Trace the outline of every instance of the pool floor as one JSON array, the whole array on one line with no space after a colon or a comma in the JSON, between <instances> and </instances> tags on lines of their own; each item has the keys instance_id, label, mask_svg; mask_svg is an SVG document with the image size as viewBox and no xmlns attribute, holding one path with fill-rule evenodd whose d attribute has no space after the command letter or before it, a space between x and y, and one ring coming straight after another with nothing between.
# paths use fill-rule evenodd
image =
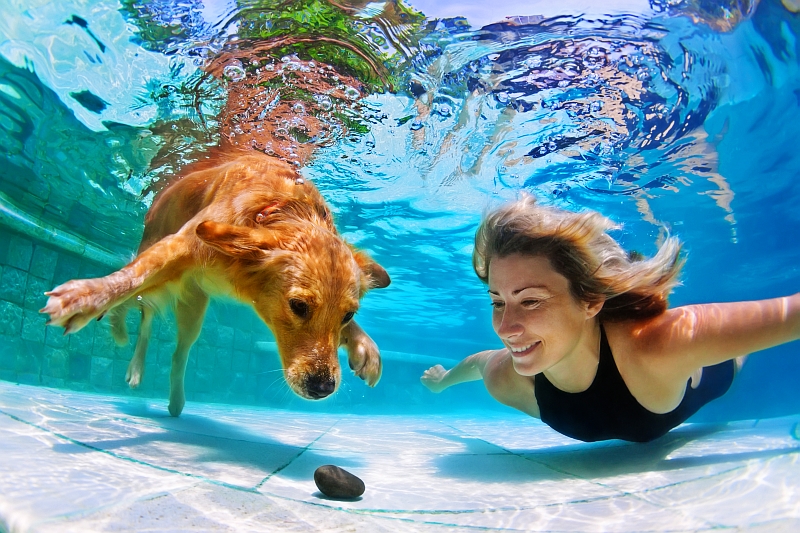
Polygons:
<instances>
[{"instance_id":1,"label":"pool floor","mask_svg":"<svg viewBox=\"0 0 800 533\"><path fill-rule=\"evenodd\" d=\"M65 391L0 382L0 530L45 532L160 531L446 532L455 531L576 531L665 532L721 530L800 532L800 416L715 425L687 424L655 442L643 445L618 442L583 444L561 436L535 420L512 413L483 412L420 416L325 414L190 402L180 418L169 418L164 401ZM364 479L367 491L357 501L326 500L313 483L313 470L324 464L336 464Z\"/></svg>"}]
</instances>

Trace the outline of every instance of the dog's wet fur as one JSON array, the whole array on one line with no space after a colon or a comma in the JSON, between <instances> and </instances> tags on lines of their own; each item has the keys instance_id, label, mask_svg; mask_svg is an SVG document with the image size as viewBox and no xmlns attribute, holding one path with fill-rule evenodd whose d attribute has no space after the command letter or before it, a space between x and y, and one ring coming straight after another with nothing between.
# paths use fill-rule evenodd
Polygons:
<instances>
[{"instance_id":1,"label":"dog's wet fur","mask_svg":"<svg viewBox=\"0 0 800 533\"><path fill-rule=\"evenodd\" d=\"M230 296L252 306L276 338L286 381L293 392L306 399L322 399L335 391L342 377L336 349L343 345L348 352L350 368L372 387L379 381L382 367L377 345L353 320L362 296L370 289L386 287L391 282L387 272L367 255L346 243L337 233L329 208L314 185L300 176L295 167L279 159L254 152L217 152L186 168L179 177L158 194L146 216L144 232L138 255L127 266L103 278L71 280L46 293L50 297L41 312L49 314L49 325L65 327L65 335L79 330L92 320L109 315L114 338L120 345L128 342L125 316L133 307L141 311L141 329L125 379L132 388L141 384L154 313L173 305L177 326L177 346L173 355L170 382L169 412L177 417L185 405L184 378L189 350L199 336L210 296Z\"/></svg>"}]
</instances>

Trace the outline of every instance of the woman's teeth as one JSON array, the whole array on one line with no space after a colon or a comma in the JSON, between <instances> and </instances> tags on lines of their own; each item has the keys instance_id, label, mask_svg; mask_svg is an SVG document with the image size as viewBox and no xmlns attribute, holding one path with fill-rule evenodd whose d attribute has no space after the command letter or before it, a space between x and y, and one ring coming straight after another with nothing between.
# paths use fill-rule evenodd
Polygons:
<instances>
[{"instance_id":1,"label":"woman's teeth","mask_svg":"<svg viewBox=\"0 0 800 533\"><path fill-rule=\"evenodd\" d=\"M531 348L534 345L532 344L526 346L515 348L514 347L510 348L513 353L520 353L526 351Z\"/></svg>"}]
</instances>

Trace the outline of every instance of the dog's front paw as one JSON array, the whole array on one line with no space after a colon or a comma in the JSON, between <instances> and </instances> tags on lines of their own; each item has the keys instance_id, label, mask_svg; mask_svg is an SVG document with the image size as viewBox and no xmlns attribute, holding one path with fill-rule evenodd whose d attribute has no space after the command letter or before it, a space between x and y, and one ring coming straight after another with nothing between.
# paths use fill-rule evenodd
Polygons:
<instances>
[{"instance_id":1,"label":"dog's front paw","mask_svg":"<svg viewBox=\"0 0 800 533\"><path fill-rule=\"evenodd\" d=\"M49 315L48 325L61 326L65 328L65 334L72 333L81 329L94 318L101 317L107 309L110 300L102 279L82 279L69 281L44 294L49 297L45 307L39 311Z\"/></svg>"},{"instance_id":2,"label":"dog's front paw","mask_svg":"<svg viewBox=\"0 0 800 533\"><path fill-rule=\"evenodd\" d=\"M362 332L362 334L348 340L347 345L349 366L357 376L364 380L368 386L373 387L377 384L381 376L382 370L382 364L380 356L380 352L377 345L369 336Z\"/></svg>"}]
</instances>

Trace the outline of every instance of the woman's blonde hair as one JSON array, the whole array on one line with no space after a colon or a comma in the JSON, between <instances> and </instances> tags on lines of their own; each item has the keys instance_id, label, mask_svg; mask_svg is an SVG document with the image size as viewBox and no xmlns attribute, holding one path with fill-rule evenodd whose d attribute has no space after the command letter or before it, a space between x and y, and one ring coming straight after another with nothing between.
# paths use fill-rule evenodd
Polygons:
<instances>
[{"instance_id":1,"label":"woman's blonde hair","mask_svg":"<svg viewBox=\"0 0 800 533\"><path fill-rule=\"evenodd\" d=\"M678 239L668 236L654 257L646 259L636 254L629 254L606 232L620 227L594 210L578 213L540 205L533 196L525 194L521 199L502 206L487 214L476 232L472 266L481 280L488 284L489 267L493 259L517 253L532 256L542 255L549 259L554 269L569 280L571 294L579 301L594 303L605 299L605 303L598 316L602 320L621 320L643 318L660 314L667 309L669 292L679 283L677 278L684 262L680 254L682 246Z\"/></svg>"}]
</instances>

